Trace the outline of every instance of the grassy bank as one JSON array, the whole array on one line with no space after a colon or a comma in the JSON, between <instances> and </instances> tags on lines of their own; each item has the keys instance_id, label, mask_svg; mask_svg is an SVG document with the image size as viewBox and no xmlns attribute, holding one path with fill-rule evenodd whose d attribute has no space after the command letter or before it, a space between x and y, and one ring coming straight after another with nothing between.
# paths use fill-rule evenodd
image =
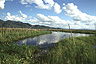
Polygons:
<instances>
[{"instance_id":1,"label":"grassy bank","mask_svg":"<svg viewBox=\"0 0 96 64\"><path fill-rule=\"evenodd\" d=\"M38 46L24 45L7 44L4 44L0 45L0 63L3 64L7 64L5 63L10 64L96 64L96 51L93 47L95 44L96 46L95 40L96 42L96 37L94 36L90 36L88 37L76 37L75 39L75 43L76 43L74 46L72 39L73 38L67 39L67 38L60 41L53 47L51 48L47 54L43 54L43 55L37 57L37 54L38 56L40 51L41 53L41 48L40 50Z\"/></svg>"},{"instance_id":2,"label":"grassy bank","mask_svg":"<svg viewBox=\"0 0 96 64\"><path fill-rule=\"evenodd\" d=\"M57 45L50 49L50 51L48 53L48 54L43 55L37 59L39 60L35 61L41 64L96 64L96 50L92 47L94 47L95 44L96 46L96 37L94 36L90 36L88 37L76 37L75 40L76 45L74 45L72 39L64 39L60 41L56 44Z\"/></svg>"},{"instance_id":3,"label":"grassy bank","mask_svg":"<svg viewBox=\"0 0 96 64\"><path fill-rule=\"evenodd\" d=\"M96 64L96 51L93 47L95 44L96 46L95 40L96 42L96 37L94 36L90 36L88 37L76 37L75 39L75 43L76 43L74 46L72 39L73 38L67 39L67 38L60 41L55 45L57 46L52 47L47 54L42 55L37 57L36 55L39 55L39 52L41 52L41 48L40 50L38 46L24 45L7 44L1 44L0 47L0 63L3 64L7 64L5 63L10 64Z\"/></svg>"},{"instance_id":4,"label":"grassy bank","mask_svg":"<svg viewBox=\"0 0 96 64\"><path fill-rule=\"evenodd\" d=\"M20 39L24 39L25 38L37 36L45 34L52 33L49 31L45 31L33 29L33 30L26 29L18 28L17 29L15 28L11 29L13 28L0 28L0 43L7 43L5 42L9 43L20 40Z\"/></svg>"},{"instance_id":5,"label":"grassy bank","mask_svg":"<svg viewBox=\"0 0 96 64\"><path fill-rule=\"evenodd\" d=\"M96 34L96 30L71 30L73 34L74 33L79 33L92 34ZM50 31L55 31L66 32L70 32L70 30L68 29L46 29Z\"/></svg>"},{"instance_id":6,"label":"grassy bank","mask_svg":"<svg viewBox=\"0 0 96 64\"><path fill-rule=\"evenodd\" d=\"M9 44L15 41L29 37L32 37L41 35L51 33L50 31L45 31L41 30L31 29L30 30L28 29L14 28L2 28L4 29L0 28L0 64L23 64L21 63L27 64L31 63L31 64L35 63L36 57L36 55L42 50L38 49L38 47L37 46L21 45Z\"/></svg>"},{"instance_id":7,"label":"grassy bank","mask_svg":"<svg viewBox=\"0 0 96 64\"><path fill-rule=\"evenodd\" d=\"M40 30L36 30L20 29L3 29L3 32L1 28L0 30L1 30L0 33L0 38L1 36L2 37L4 41L3 42L1 38L0 39L1 43L2 43L4 44L0 44L0 63L3 64L96 64L96 50L93 48L96 43L95 44L96 40L96 36L89 36L83 37L85 36L79 37L74 37L75 42L75 46L73 43L72 38L68 39L68 38L62 40L57 43L56 44L55 46L51 48L47 54L44 54L40 56L40 52L43 51L37 46L26 45L21 45L9 44L6 42L10 42L20 39L32 36L32 37L35 36L47 33L51 33L46 31Z\"/></svg>"}]
</instances>

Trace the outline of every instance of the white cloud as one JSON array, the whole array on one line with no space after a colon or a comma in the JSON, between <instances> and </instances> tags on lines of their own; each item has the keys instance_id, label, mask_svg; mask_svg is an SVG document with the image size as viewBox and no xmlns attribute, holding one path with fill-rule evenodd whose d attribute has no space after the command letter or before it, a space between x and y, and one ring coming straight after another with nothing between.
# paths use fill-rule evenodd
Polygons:
<instances>
[{"instance_id":1,"label":"white cloud","mask_svg":"<svg viewBox=\"0 0 96 64\"><path fill-rule=\"evenodd\" d=\"M69 23L71 27L71 29L94 29L94 25L92 24L87 25L83 23L80 21L71 21L67 20L67 21L61 19L60 17L56 16L46 16L42 14L37 14L37 17L34 17L34 19L27 20L33 24L36 24L49 26L54 27L65 28L69 28L68 25Z\"/></svg>"},{"instance_id":2,"label":"white cloud","mask_svg":"<svg viewBox=\"0 0 96 64\"><path fill-rule=\"evenodd\" d=\"M44 0L44 2L50 4L51 8L53 6L55 2L52 0Z\"/></svg>"},{"instance_id":3,"label":"white cloud","mask_svg":"<svg viewBox=\"0 0 96 64\"><path fill-rule=\"evenodd\" d=\"M73 18L74 21L80 21L84 23L87 23L96 22L96 16L92 16L85 13L83 13L79 10L77 6L72 3L69 3L63 7L63 9L67 12L65 14Z\"/></svg>"},{"instance_id":4,"label":"white cloud","mask_svg":"<svg viewBox=\"0 0 96 64\"><path fill-rule=\"evenodd\" d=\"M52 1L51 0L50 1L47 1L45 0L45 3L47 3L47 4L44 4L44 2L42 0L22 0L20 1L21 2L21 4L31 4L34 3L37 4L37 6L35 6L35 8L39 8L39 9L51 9L52 6L53 6L54 1L52 0ZM51 2L50 2L51 1Z\"/></svg>"},{"instance_id":5,"label":"white cloud","mask_svg":"<svg viewBox=\"0 0 96 64\"><path fill-rule=\"evenodd\" d=\"M5 0L0 0L0 9L4 9L4 4L5 6L4 2L5 4Z\"/></svg>"},{"instance_id":6,"label":"white cloud","mask_svg":"<svg viewBox=\"0 0 96 64\"><path fill-rule=\"evenodd\" d=\"M27 18L27 15L22 13L21 11L17 11L21 14L22 18Z\"/></svg>"},{"instance_id":7,"label":"white cloud","mask_svg":"<svg viewBox=\"0 0 96 64\"><path fill-rule=\"evenodd\" d=\"M24 14L20 11L19 12L21 15L21 17L17 16L19 15L10 15L12 14L8 12L6 17L5 18L6 20L19 21L25 21L25 20L27 17L28 16Z\"/></svg>"},{"instance_id":8,"label":"white cloud","mask_svg":"<svg viewBox=\"0 0 96 64\"><path fill-rule=\"evenodd\" d=\"M29 4L33 4L34 3L38 5L34 7L40 9L45 9L49 10L53 9L51 8L54 7L54 11L57 13L61 13L63 11L60 9L60 5L57 3L56 3L52 0L21 0L21 2L20 0L21 4L27 4L25 5ZM28 7L30 6L25 6ZM64 6L64 3L63 4Z\"/></svg>"},{"instance_id":9,"label":"white cloud","mask_svg":"<svg viewBox=\"0 0 96 64\"><path fill-rule=\"evenodd\" d=\"M4 9L5 3L7 1L14 1L12 0L0 0L0 9Z\"/></svg>"},{"instance_id":10,"label":"white cloud","mask_svg":"<svg viewBox=\"0 0 96 64\"><path fill-rule=\"evenodd\" d=\"M54 7L54 11L57 13L61 13L62 9L61 11L60 6L58 3L55 3Z\"/></svg>"},{"instance_id":11,"label":"white cloud","mask_svg":"<svg viewBox=\"0 0 96 64\"><path fill-rule=\"evenodd\" d=\"M6 17L4 18L7 20L18 21L22 21L23 19L24 18L17 16L19 15L12 15L8 12Z\"/></svg>"},{"instance_id":12,"label":"white cloud","mask_svg":"<svg viewBox=\"0 0 96 64\"><path fill-rule=\"evenodd\" d=\"M29 4L24 0L19 1L22 3L20 4Z\"/></svg>"},{"instance_id":13,"label":"white cloud","mask_svg":"<svg viewBox=\"0 0 96 64\"><path fill-rule=\"evenodd\" d=\"M33 19L28 20L29 22L36 23L42 25L40 24L45 25L53 27L63 27L67 25L67 22L66 21L61 19L57 16L45 16L42 14L38 14L36 15L38 16Z\"/></svg>"},{"instance_id":14,"label":"white cloud","mask_svg":"<svg viewBox=\"0 0 96 64\"><path fill-rule=\"evenodd\" d=\"M37 14L38 17L37 18L41 21L50 21L50 19L42 14Z\"/></svg>"},{"instance_id":15,"label":"white cloud","mask_svg":"<svg viewBox=\"0 0 96 64\"><path fill-rule=\"evenodd\" d=\"M65 5L65 3L62 4Z\"/></svg>"},{"instance_id":16,"label":"white cloud","mask_svg":"<svg viewBox=\"0 0 96 64\"><path fill-rule=\"evenodd\" d=\"M72 17L73 21L72 24L70 23L72 27L72 28L76 28L77 26L77 29L95 29L94 23L95 25L96 21L96 16L92 16L87 14L80 11L77 6L72 3L69 3L63 7L63 11L64 10L67 12L65 14L71 17Z\"/></svg>"},{"instance_id":17,"label":"white cloud","mask_svg":"<svg viewBox=\"0 0 96 64\"><path fill-rule=\"evenodd\" d=\"M34 4L35 3L38 5L34 7L36 8L43 9L50 9L51 8L49 4L46 4L46 6L42 0L34 0Z\"/></svg>"}]
</instances>

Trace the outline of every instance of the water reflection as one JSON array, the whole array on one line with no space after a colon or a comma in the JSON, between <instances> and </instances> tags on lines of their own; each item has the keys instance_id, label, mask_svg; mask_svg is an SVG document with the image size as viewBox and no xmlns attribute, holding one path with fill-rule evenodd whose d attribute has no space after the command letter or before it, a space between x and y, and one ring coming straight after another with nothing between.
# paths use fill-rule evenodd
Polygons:
<instances>
[{"instance_id":1,"label":"water reflection","mask_svg":"<svg viewBox=\"0 0 96 64\"><path fill-rule=\"evenodd\" d=\"M53 33L49 34L38 36L33 38L29 38L16 42L16 44L23 45L26 43L28 45L45 45L58 42L59 41L62 39L67 38L69 38L70 33L60 32L51 32ZM89 36L89 34L85 34L73 33L73 36L77 37L78 36Z\"/></svg>"},{"instance_id":2,"label":"water reflection","mask_svg":"<svg viewBox=\"0 0 96 64\"><path fill-rule=\"evenodd\" d=\"M95 51L96 49L96 44L94 47Z\"/></svg>"}]
</instances>

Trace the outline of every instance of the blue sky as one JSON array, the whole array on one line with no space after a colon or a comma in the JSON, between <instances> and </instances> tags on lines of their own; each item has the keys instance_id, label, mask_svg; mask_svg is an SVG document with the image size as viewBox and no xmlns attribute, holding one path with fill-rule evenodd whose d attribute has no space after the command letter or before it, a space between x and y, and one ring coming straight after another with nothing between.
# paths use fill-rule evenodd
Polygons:
<instances>
[{"instance_id":1,"label":"blue sky","mask_svg":"<svg viewBox=\"0 0 96 64\"><path fill-rule=\"evenodd\" d=\"M54 27L64 28L68 28L68 24L70 24L71 28L74 29L95 29L94 27L94 23L96 23L96 0L0 0L0 19L5 20L20 21L25 23L29 23L33 25L44 25Z\"/></svg>"}]
</instances>

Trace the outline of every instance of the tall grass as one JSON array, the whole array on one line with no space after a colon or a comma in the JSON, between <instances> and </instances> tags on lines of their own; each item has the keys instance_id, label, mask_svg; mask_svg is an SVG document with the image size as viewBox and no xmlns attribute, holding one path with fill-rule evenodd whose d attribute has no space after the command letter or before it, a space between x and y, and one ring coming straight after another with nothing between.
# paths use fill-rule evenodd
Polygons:
<instances>
[{"instance_id":1,"label":"tall grass","mask_svg":"<svg viewBox=\"0 0 96 64\"><path fill-rule=\"evenodd\" d=\"M94 47L95 44L96 46L96 36L92 36L80 37L76 37L74 38L75 42L75 47L73 41L72 42L72 38L68 39L67 38L60 41L54 46L51 48L50 49L48 53L46 54L42 54L44 55L39 56L39 53L43 51L37 46L26 45L25 43L25 45L21 45L9 44L7 43L12 42L23 38L30 37L31 37L47 33L51 33L47 31L38 30L34 30L22 29L11 29L7 28L9 29L2 28L4 29L0 29L0 42L4 44L0 44L0 63L3 64L96 64L96 50L92 47Z\"/></svg>"},{"instance_id":2,"label":"tall grass","mask_svg":"<svg viewBox=\"0 0 96 64\"><path fill-rule=\"evenodd\" d=\"M0 64L27 64L32 63L30 64L34 63L35 59L36 59L35 55L39 53L37 52L40 52L40 48L39 50L37 46L33 46L29 45L31 46L27 45L21 45L23 46L12 44L3 44L1 45L0 46Z\"/></svg>"},{"instance_id":3,"label":"tall grass","mask_svg":"<svg viewBox=\"0 0 96 64\"><path fill-rule=\"evenodd\" d=\"M64 39L57 43L56 46L55 46L49 50L51 51L48 52L48 54L46 54L38 58L37 62L41 64L96 64L96 50L92 47L95 45L96 45L95 41L96 43L96 37L94 36L90 36L88 37L76 37L75 40L76 45L74 47L74 43L72 41L72 37L69 41L69 39Z\"/></svg>"},{"instance_id":4,"label":"tall grass","mask_svg":"<svg viewBox=\"0 0 96 64\"><path fill-rule=\"evenodd\" d=\"M7 43L5 42L9 43L22 39L29 37L32 37L44 34L50 33L52 33L48 31L36 30L32 30L24 29L20 29L12 28L14 29L10 28L1 28L0 31L0 43Z\"/></svg>"},{"instance_id":5,"label":"tall grass","mask_svg":"<svg viewBox=\"0 0 96 64\"><path fill-rule=\"evenodd\" d=\"M37 47L39 46L23 45L8 44L4 43L6 44L1 44L0 47L0 60L1 64L96 64L96 51L93 47L95 44L96 46L95 40L96 42L96 37L94 36L91 36L87 37L76 37L75 40L76 45L74 46L72 39L71 37L70 40L68 39L67 38L60 41L53 47L51 48L50 49L48 53L37 57L37 53L39 56L39 54L42 50Z\"/></svg>"},{"instance_id":6,"label":"tall grass","mask_svg":"<svg viewBox=\"0 0 96 64\"><path fill-rule=\"evenodd\" d=\"M32 63L31 64L35 63L36 57L36 56L41 50L40 48L39 50L37 46L25 45L27 44L23 45L9 44L11 43L17 40L18 40L29 37L39 36L39 35L51 33L50 31L45 31L41 30L37 29L39 30L33 29L28 30L30 29L24 29L18 28L20 29L16 28L0 28L0 64L23 64L21 63L26 64Z\"/></svg>"}]
</instances>

